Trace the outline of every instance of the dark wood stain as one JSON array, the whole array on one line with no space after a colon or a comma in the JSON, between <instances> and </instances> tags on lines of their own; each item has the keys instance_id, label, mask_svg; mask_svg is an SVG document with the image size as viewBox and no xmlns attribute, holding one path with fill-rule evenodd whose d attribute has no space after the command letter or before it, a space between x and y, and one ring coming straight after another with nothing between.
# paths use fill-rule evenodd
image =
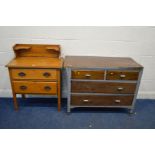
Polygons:
<instances>
[{"instance_id":1,"label":"dark wood stain","mask_svg":"<svg viewBox=\"0 0 155 155\"><path fill-rule=\"evenodd\" d=\"M76 93L104 93L121 94L134 94L136 86L136 84L134 83L122 83L106 82L102 82L86 81L72 81L71 88L71 92ZM119 88L122 88L122 90L119 90Z\"/></svg>"},{"instance_id":2,"label":"dark wood stain","mask_svg":"<svg viewBox=\"0 0 155 155\"><path fill-rule=\"evenodd\" d=\"M138 80L139 72L124 71L107 71L107 74L106 79L109 80ZM120 77L123 76L124 75L124 77Z\"/></svg>"},{"instance_id":3,"label":"dark wood stain","mask_svg":"<svg viewBox=\"0 0 155 155\"><path fill-rule=\"evenodd\" d=\"M89 95L81 95L76 96L71 96L71 104L75 106L130 106L132 105L133 97L134 96L105 96Z\"/></svg>"},{"instance_id":4,"label":"dark wood stain","mask_svg":"<svg viewBox=\"0 0 155 155\"><path fill-rule=\"evenodd\" d=\"M132 68L139 69L144 68L141 65L136 62L131 58L127 57L106 57L90 56L66 56L65 59L64 67L77 68L116 68L120 69L121 68Z\"/></svg>"},{"instance_id":5,"label":"dark wood stain","mask_svg":"<svg viewBox=\"0 0 155 155\"><path fill-rule=\"evenodd\" d=\"M72 79L88 79L99 80L103 80L104 78L104 71L94 71L86 70L78 71L80 70L76 70L72 71Z\"/></svg>"}]
</instances>

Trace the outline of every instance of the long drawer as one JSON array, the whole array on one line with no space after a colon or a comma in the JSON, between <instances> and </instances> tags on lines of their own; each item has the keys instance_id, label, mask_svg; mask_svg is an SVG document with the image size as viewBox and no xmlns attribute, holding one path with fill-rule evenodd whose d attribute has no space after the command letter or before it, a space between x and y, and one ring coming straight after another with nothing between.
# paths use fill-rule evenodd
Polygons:
<instances>
[{"instance_id":1,"label":"long drawer","mask_svg":"<svg viewBox=\"0 0 155 155\"><path fill-rule=\"evenodd\" d=\"M106 82L102 82L86 81L72 81L71 86L71 92L76 93L101 93L118 94L134 94L136 87L136 83L122 83Z\"/></svg>"},{"instance_id":2,"label":"long drawer","mask_svg":"<svg viewBox=\"0 0 155 155\"><path fill-rule=\"evenodd\" d=\"M138 78L139 72L135 71L124 71L116 70L112 71L111 69L111 71L107 71L106 79L109 80L138 80Z\"/></svg>"},{"instance_id":3,"label":"long drawer","mask_svg":"<svg viewBox=\"0 0 155 155\"><path fill-rule=\"evenodd\" d=\"M133 98L132 94L131 96L105 96L91 95L93 96L89 95L83 95L79 96L81 95L76 96L72 95L71 98L71 105L76 106L131 106L132 104Z\"/></svg>"},{"instance_id":4,"label":"long drawer","mask_svg":"<svg viewBox=\"0 0 155 155\"><path fill-rule=\"evenodd\" d=\"M27 81L29 82L25 81L13 81L13 84L15 93L24 94L24 93L31 94L51 94L56 95L57 93L57 82L39 82Z\"/></svg>"},{"instance_id":5,"label":"long drawer","mask_svg":"<svg viewBox=\"0 0 155 155\"><path fill-rule=\"evenodd\" d=\"M105 72L101 70L99 71L85 70L73 70L72 73L72 79L82 79L97 80L103 80L104 78L104 76Z\"/></svg>"},{"instance_id":6,"label":"long drawer","mask_svg":"<svg viewBox=\"0 0 155 155\"><path fill-rule=\"evenodd\" d=\"M52 80L56 80L57 78L57 71L54 69L11 69L11 74L13 79L20 79L18 80L24 79L22 80L27 79L36 79L40 80L38 79L49 80L47 79Z\"/></svg>"}]
</instances>

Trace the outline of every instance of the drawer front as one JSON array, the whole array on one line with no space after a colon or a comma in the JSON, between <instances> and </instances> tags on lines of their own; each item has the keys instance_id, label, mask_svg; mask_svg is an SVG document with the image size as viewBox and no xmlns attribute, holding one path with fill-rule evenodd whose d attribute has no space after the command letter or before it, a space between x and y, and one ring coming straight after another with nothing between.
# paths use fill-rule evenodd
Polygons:
<instances>
[{"instance_id":1,"label":"drawer front","mask_svg":"<svg viewBox=\"0 0 155 155\"><path fill-rule=\"evenodd\" d=\"M72 79L86 79L99 80L103 80L104 78L104 71L95 71L83 70L77 71L79 70L76 70L72 71Z\"/></svg>"},{"instance_id":2,"label":"drawer front","mask_svg":"<svg viewBox=\"0 0 155 155\"><path fill-rule=\"evenodd\" d=\"M109 80L138 80L138 78L139 72L134 72L130 71L132 72L128 71L107 71L107 74L106 79Z\"/></svg>"},{"instance_id":3,"label":"drawer front","mask_svg":"<svg viewBox=\"0 0 155 155\"><path fill-rule=\"evenodd\" d=\"M78 106L130 106L132 105L133 97L134 96L101 96L91 95L93 96L89 95L84 95L80 96L81 95L77 96L71 96L71 105Z\"/></svg>"},{"instance_id":4,"label":"drawer front","mask_svg":"<svg viewBox=\"0 0 155 155\"><path fill-rule=\"evenodd\" d=\"M57 78L57 72L56 70L48 69L12 69L11 72L12 78L15 79L42 79L49 80L47 79L52 80L56 80Z\"/></svg>"},{"instance_id":5,"label":"drawer front","mask_svg":"<svg viewBox=\"0 0 155 155\"><path fill-rule=\"evenodd\" d=\"M122 83L106 82L102 82L86 81L87 82L83 81L72 81L71 87L71 91L74 93L101 93L118 94L134 94L136 88L136 84L134 83Z\"/></svg>"},{"instance_id":6,"label":"drawer front","mask_svg":"<svg viewBox=\"0 0 155 155\"><path fill-rule=\"evenodd\" d=\"M15 93L19 93L23 94L21 93L34 94L32 93L37 94L51 94L56 95L57 93L57 83L55 82L33 82L29 81L31 82L23 81L13 81L13 86Z\"/></svg>"}]
</instances>

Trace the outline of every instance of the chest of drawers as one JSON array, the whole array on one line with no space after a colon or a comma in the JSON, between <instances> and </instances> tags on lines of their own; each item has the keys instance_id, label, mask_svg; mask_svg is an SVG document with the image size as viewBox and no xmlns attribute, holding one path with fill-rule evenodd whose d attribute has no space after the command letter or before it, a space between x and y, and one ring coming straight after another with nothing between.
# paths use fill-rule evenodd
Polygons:
<instances>
[{"instance_id":1,"label":"chest of drawers","mask_svg":"<svg viewBox=\"0 0 155 155\"><path fill-rule=\"evenodd\" d=\"M25 98L25 94L34 94L49 95L53 95L58 97L58 111L60 111L61 105L61 72L62 64L63 60L60 57L60 47L59 45L55 45L23 44L16 44L13 48L15 53L15 57L7 66L9 70L10 79L11 83L13 96L14 104L15 109L18 110L18 105L17 101L16 94L22 94L22 97Z\"/></svg>"},{"instance_id":2,"label":"chest of drawers","mask_svg":"<svg viewBox=\"0 0 155 155\"><path fill-rule=\"evenodd\" d=\"M87 56L66 56L64 65L66 69L68 86L68 97L67 111L70 112L72 108L81 107L101 107L124 108L128 108L131 113L133 112L134 106L136 99L141 78L143 70L143 67L130 58L119 58Z\"/></svg>"}]
</instances>

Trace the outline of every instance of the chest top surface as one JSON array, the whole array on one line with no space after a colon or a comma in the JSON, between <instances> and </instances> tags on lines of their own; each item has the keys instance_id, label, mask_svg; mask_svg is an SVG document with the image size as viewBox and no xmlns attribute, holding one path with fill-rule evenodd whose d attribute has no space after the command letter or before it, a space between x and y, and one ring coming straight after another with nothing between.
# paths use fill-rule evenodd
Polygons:
<instances>
[{"instance_id":1,"label":"chest top surface","mask_svg":"<svg viewBox=\"0 0 155 155\"><path fill-rule=\"evenodd\" d=\"M66 56L64 66L70 68L114 68L118 69L129 68L141 69L144 67L142 66L136 62L131 58L127 57L106 57L90 56Z\"/></svg>"},{"instance_id":2,"label":"chest top surface","mask_svg":"<svg viewBox=\"0 0 155 155\"><path fill-rule=\"evenodd\" d=\"M61 68L63 63L63 59L61 58L60 57L60 46L58 45L53 45L35 44L16 44L13 48L15 54L15 58L9 62L6 66L10 68Z\"/></svg>"}]
</instances>

